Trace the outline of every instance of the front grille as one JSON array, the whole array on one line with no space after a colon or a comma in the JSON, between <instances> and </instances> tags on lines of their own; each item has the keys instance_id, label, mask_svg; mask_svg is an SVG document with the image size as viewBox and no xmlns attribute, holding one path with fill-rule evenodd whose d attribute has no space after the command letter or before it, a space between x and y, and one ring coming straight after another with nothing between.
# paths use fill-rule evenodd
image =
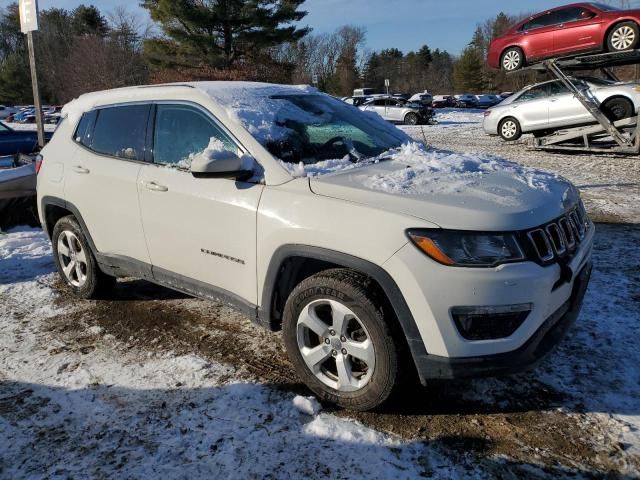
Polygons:
<instances>
[{"instance_id":1,"label":"front grille","mask_svg":"<svg viewBox=\"0 0 640 480\"><path fill-rule=\"evenodd\" d=\"M546 264L572 255L586 236L590 222L581 203L568 213L542 226L526 232L526 240L530 251L539 262Z\"/></svg>"}]
</instances>

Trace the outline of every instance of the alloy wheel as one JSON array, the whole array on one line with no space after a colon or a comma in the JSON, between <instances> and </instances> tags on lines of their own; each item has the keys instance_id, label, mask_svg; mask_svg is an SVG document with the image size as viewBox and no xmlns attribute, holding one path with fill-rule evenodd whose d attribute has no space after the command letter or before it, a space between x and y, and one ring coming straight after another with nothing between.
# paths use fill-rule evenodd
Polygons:
<instances>
[{"instance_id":1,"label":"alloy wheel","mask_svg":"<svg viewBox=\"0 0 640 480\"><path fill-rule=\"evenodd\" d=\"M297 319L297 344L302 357L306 365L319 381L331 388L341 392L353 392L364 388L370 381L375 368L375 354L373 342L365 327L352 310L337 301L321 298L306 305Z\"/></svg>"},{"instance_id":2,"label":"alloy wheel","mask_svg":"<svg viewBox=\"0 0 640 480\"><path fill-rule=\"evenodd\" d=\"M511 50L504 55L503 62L503 66L505 70L510 71L517 69L521 61L521 57L519 52L515 50Z\"/></svg>"},{"instance_id":3,"label":"alloy wheel","mask_svg":"<svg viewBox=\"0 0 640 480\"><path fill-rule=\"evenodd\" d=\"M58 258L64 275L67 281L74 287L80 288L87 282L87 257L81 243L75 233L64 229L58 237L57 246Z\"/></svg>"},{"instance_id":4,"label":"alloy wheel","mask_svg":"<svg viewBox=\"0 0 640 480\"><path fill-rule=\"evenodd\" d=\"M611 43L615 50L625 50L631 47L634 43L636 39L636 34L633 28L625 25L621 27L614 31L611 38Z\"/></svg>"},{"instance_id":5,"label":"alloy wheel","mask_svg":"<svg viewBox=\"0 0 640 480\"><path fill-rule=\"evenodd\" d=\"M514 120L508 120L503 123L503 124L501 128L501 132L503 137L506 138L513 138L517 133L517 126Z\"/></svg>"}]
</instances>

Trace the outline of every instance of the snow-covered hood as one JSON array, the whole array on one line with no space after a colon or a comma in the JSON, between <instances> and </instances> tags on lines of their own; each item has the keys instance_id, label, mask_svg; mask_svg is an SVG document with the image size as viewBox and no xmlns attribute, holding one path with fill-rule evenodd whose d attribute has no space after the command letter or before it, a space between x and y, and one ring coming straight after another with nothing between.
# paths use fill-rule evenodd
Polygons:
<instances>
[{"instance_id":1,"label":"snow-covered hood","mask_svg":"<svg viewBox=\"0 0 640 480\"><path fill-rule=\"evenodd\" d=\"M578 202L578 191L566 180L556 175L522 167L516 164L490 156L464 155L425 149L418 144L408 144L399 149L387 160L349 168L335 168L335 161L330 167L336 172L322 175L311 173L310 188L314 193L374 207L418 218L445 228L470 230L501 231L522 230L538 226L561 215Z\"/></svg>"}]
</instances>

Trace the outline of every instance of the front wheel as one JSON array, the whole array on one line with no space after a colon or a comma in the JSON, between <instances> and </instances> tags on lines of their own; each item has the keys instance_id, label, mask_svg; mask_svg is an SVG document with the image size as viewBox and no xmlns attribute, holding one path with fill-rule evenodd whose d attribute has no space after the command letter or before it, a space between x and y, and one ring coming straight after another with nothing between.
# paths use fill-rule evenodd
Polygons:
<instances>
[{"instance_id":1,"label":"front wheel","mask_svg":"<svg viewBox=\"0 0 640 480\"><path fill-rule=\"evenodd\" d=\"M419 121L418 115L414 113L408 113L405 117L403 122L407 125L417 125Z\"/></svg>"},{"instance_id":2,"label":"front wheel","mask_svg":"<svg viewBox=\"0 0 640 480\"><path fill-rule=\"evenodd\" d=\"M506 141L515 141L519 139L522 134L521 127L519 123L516 119L512 118L506 118L499 123L498 132L502 139Z\"/></svg>"},{"instance_id":3,"label":"front wheel","mask_svg":"<svg viewBox=\"0 0 640 480\"><path fill-rule=\"evenodd\" d=\"M640 36L640 31L638 26L636 23L628 21L629 22L623 22L617 25L612 29L607 38L607 47L609 52L617 52L635 49L637 47Z\"/></svg>"},{"instance_id":4,"label":"front wheel","mask_svg":"<svg viewBox=\"0 0 640 480\"><path fill-rule=\"evenodd\" d=\"M54 258L59 274L74 294L78 297L86 299L98 298L104 292L114 285L115 279L101 272L84 234L76 219L72 216L67 216L62 218L55 224L52 235L52 245Z\"/></svg>"},{"instance_id":5,"label":"front wheel","mask_svg":"<svg viewBox=\"0 0 640 480\"><path fill-rule=\"evenodd\" d=\"M399 364L397 349L380 299L375 295L376 287L369 278L353 271L344 269L334 269L321 272L302 281L293 291L286 302L283 320L284 339L289 358L298 374L310 389L322 400L356 410L370 410L384 403L390 396L398 382Z\"/></svg>"}]
</instances>

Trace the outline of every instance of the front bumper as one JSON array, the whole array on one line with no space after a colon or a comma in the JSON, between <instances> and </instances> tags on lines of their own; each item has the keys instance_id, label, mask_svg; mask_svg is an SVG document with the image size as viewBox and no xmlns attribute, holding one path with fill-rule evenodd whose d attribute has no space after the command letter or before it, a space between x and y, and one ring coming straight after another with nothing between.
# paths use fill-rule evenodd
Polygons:
<instances>
[{"instance_id":1,"label":"front bumper","mask_svg":"<svg viewBox=\"0 0 640 480\"><path fill-rule=\"evenodd\" d=\"M503 265L493 268L458 268L441 265L428 258L412 244L406 245L384 264L384 268L395 279L415 322L418 331L406 334L410 349L422 381L432 378L444 378L505 373L522 369L534 364L552 349L548 347L558 342L566 330L556 325L571 324L578 311L591 268L591 256L595 229L592 224L578 249L564 264L556 263L544 266L530 261ZM504 307L531 304L530 313L519 327L509 337L481 340L470 340L461 334L452 315L454 307Z\"/></svg>"},{"instance_id":2,"label":"front bumper","mask_svg":"<svg viewBox=\"0 0 640 480\"><path fill-rule=\"evenodd\" d=\"M422 379L448 379L468 377L490 376L514 373L533 368L541 362L562 340L579 315L592 270L590 261L577 276L574 281L572 295L561 307L548 318L525 344L516 350L510 352L486 356L459 358L450 358L431 355L421 355L414 359Z\"/></svg>"}]
</instances>

